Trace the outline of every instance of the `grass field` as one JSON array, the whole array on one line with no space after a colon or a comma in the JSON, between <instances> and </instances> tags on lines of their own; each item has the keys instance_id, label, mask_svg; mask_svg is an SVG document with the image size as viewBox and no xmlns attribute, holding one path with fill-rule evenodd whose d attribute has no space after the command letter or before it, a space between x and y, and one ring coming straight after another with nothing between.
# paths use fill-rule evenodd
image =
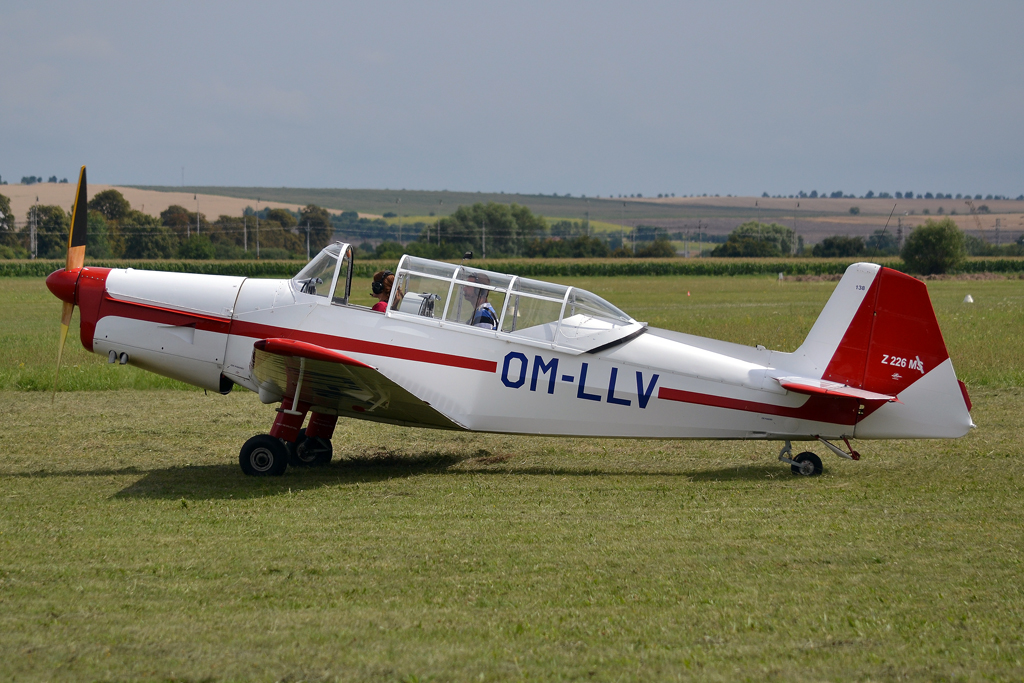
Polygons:
<instances>
[{"instance_id":1,"label":"grass field","mask_svg":"<svg viewBox=\"0 0 1024 683\"><path fill-rule=\"evenodd\" d=\"M862 462L827 459L825 476L795 479L775 461L777 443L605 441L452 434L343 421L335 435L336 463L321 471L292 471L276 481L245 479L238 470L236 452L244 438L267 429L274 411L246 393L206 396L85 354L73 339L61 385L118 391L61 392L51 405L49 388L59 309L38 279L0 279L0 448L0 678L15 680L668 680L1018 680L1024 677L1024 535L1021 514L1024 351L1016 341L1024 322L1024 281L931 281L930 289L958 374L970 384L978 429L959 441L859 442ZM797 347L835 285L829 282L775 283L766 278L620 278L575 280L650 324L788 350Z\"/></svg>"}]
</instances>

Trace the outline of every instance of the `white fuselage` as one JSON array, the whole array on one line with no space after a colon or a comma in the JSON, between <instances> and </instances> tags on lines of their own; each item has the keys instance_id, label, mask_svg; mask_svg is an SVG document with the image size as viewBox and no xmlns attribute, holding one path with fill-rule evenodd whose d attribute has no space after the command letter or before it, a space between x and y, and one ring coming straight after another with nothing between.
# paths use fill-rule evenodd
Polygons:
<instances>
[{"instance_id":1,"label":"white fuselage","mask_svg":"<svg viewBox=\"0 0 1024 683\"><path fill-rule=\"evenodd\" d=\"M261 391L251 373L254 342L270 337L287 337L334 349L372 366L467 430L505 433L616 437L727 439L772 439L922 437L958 437L970 427L969 414L936 425L899 403L885 405L867 415L836 417L835 400L786 391L775 378L800 372L796 355L654 329L594 353L566 350L544 342L528 343L494 331L398 313L381 314L360 306L332 304L327 298L301 293L291 281L111 269L105 283L110 302L96 319L92 347L97 354L126 353L133 365L213 390L224 387L222 376L259 394L266 403L286 397ZM952 368L948 360L905 390L927 394L932 403L963 401L945 385Z\"/></svg>"}]
</instances>

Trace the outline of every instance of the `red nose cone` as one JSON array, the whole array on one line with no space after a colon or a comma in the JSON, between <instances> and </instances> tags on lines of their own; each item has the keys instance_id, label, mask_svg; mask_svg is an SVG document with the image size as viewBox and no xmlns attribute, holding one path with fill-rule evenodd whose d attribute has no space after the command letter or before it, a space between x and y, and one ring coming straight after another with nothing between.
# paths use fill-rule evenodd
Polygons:
<instances>
[{"instance_id":1,"label":"red nose cone","mask_svg":"<svg viewBox=\"0 0 1024 683\"><path fill-rule=\"evenodd\" d=\"M75 269L68 271L64 269L60 269L50 274L46 280L46 284L50 291L58 298L67 303L75 304L75 294L77 281L81 270Z\"/></svg>"}]
</instances>

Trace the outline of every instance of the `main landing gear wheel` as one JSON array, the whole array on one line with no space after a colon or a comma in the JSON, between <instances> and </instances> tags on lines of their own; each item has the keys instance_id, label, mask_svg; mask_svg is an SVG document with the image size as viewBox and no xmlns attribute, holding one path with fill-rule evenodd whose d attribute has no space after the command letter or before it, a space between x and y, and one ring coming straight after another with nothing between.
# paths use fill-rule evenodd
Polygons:
<instances>
[{"instance_id":1,"label":"main landing gear wheel","mask_svg":"<svg viewBox=\"0 0 1024 683\"><path fill-rule=\"evenodd\" d=\"M333 455L333 447L329 440L319 437L307 437L304 432L300 432L297 440L293 443L288 444L288 461L290 465L297 467L322 467L327 465L331 462Z\"/></svg>"},{"instance_id":2,"label":"main landing gear wheel","mask_svg":"<svg viewBox=\"0 0 1024 683\"><path fill-rule=\"evenodd\" d=\"M288 449L280 440L267 434L255 435L247 440L240 450L239 463L243 473L249 476L280 476L284 474L288 464Z\"/></svg>"},{"instance_id":3,"label":"main landing gear wheel","mask_svg":"<svg viewBox=\"0 0 1024 683\"><path fill-rule=\"evenodd\" d=\"M791 464L791 470L794 475L811 476L817 476L822 474L823 470L822 462L818 456L811 452L802 452L793 459L798 464Z\"/></svg>"}]
</instances>

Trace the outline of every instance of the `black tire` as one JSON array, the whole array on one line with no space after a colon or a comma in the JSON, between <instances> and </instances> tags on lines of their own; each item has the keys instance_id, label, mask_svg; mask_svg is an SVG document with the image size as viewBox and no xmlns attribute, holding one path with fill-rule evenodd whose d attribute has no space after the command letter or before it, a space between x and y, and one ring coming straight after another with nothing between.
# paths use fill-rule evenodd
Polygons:
<instances>
[{"instance_id":1,"label":"black tire","mask_svg":"<svg viewBox=\"0 0 1024 683\"><path fill-rule=\"evenodd\" d=\"M278 439L267 434L255 435L247 440L240 450L239 463L243 473L249 476L280 476L284 474L288 464L288 452L286 446Z\"/></svg>"},{"instance_id":2,"label":"black tire","mask_svg":"<svg viewBox=\"0 0 1024 683\"><path fill-rule=\"evenodd\" d=\"M333 447L329 440L318 437L309 438L302 432L296 442L289 445L289 464L298 467L322 467L327 465L331 462L333 455Z\"/></svg>"},{"instance_id":3,"label":"black tire","mask_svg":"<svg viewBox=\"0 0 1024 683\"><path fill-rule=\"evenodd\" d=\"M288 465L295 467L303 467L309 464L299 459L297 452L298 446L305 441L306 437L305 430L301 428L300 429L294 442L285 443L286 445L288 456Z\"/></svg>"},{"instance_id":4,"label":"black tire","mask_svg":"<svg viewBox=\"0 0 1024 683\"><path fill-rule=\"evenodd\" d=\"M791 471L794 475L811 476L818 476L822 474L823 470L822 462L818 456L811 452L802 452L793 459L800 465L795 464L791 466Z\"/></svg>"}]
</instances>

